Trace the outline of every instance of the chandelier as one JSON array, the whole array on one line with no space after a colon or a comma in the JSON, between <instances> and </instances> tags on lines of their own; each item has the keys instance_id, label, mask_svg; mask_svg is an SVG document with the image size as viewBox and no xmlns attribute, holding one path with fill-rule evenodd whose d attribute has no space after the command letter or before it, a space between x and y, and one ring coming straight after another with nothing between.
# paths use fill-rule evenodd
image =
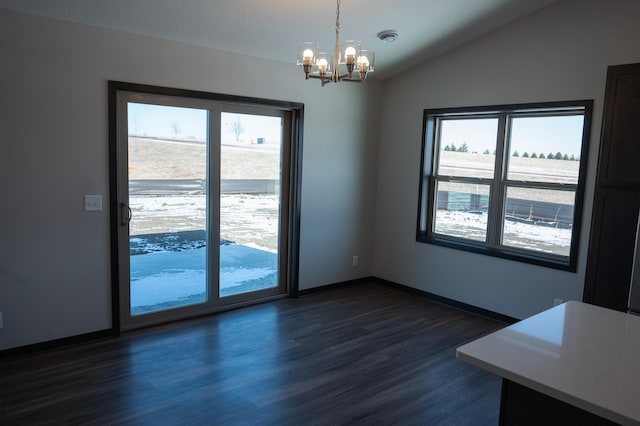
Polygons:
<instances>
[{"instance_id":1,"label":"chandelier","mask_svg":"<svg viewBox=\"0 0 640 426\"><path fill-rule=\"evenodd\" d=\"M341 46L339 41L340 21L340 7L341 1L337 0L334 53L332 58L330 53L319 51L318 45L310 42L302 43L298 49L297 64L303 68L306 79L320 79L323 86L330 82L348 81L364 83L368 73L374 71L374 52L362 50L360 41L348 40ZM341 66L346 69L346 73L342 73Z\"/></svg>"}]
</instances>

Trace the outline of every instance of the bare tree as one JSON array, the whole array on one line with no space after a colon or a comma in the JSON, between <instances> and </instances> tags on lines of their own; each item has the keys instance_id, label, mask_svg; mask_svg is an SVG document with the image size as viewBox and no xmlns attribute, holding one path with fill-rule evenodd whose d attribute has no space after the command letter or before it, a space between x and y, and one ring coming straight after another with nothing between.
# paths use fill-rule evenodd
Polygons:
<instances>
[{"instance_id":1,"label":"bare tree","mask_svg":"<svg viewBox=\"0 0 640 426\"><path fill-rule=\"evenodd\" d=\"M239 118L233 118L229 124L235 137L236 142L238 142L241 134L245 132L245 128L244 126Z\"/></svg>"},{"instance_id":2,"label":"bare tree","mask_svg":"<svg viewBox=\"0 0 640 426\"><path fill-rule=\"evenodd\" d=\"M178 135L181 131L181 129L177 122L172 122L170 125L172 132L173 130L174 137L177 137Z\"/></svg>"}]
</instances>

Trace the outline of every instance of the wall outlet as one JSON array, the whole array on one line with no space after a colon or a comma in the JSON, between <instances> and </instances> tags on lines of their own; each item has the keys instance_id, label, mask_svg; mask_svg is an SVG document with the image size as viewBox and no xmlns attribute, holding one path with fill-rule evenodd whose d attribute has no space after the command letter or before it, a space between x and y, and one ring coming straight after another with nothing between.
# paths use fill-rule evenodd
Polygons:
<instances>
[{"instance_id":1,"label":"wall outlet","mask_svg":"<svg viewBox=\"0 0 640 426\"><path fill-rule=\"evenodd\" d=\"M560 305L561 304L565 302L564 300L558 298L554 298L553 305L554 306Z\"/></svg>"},{"instance_id":2,"label":"wall outlet","mask_svg":"<svg viewBox=\"0 0 640 426\"><path fill-rule=\"evenodd\" d=\"M352 259L352 263L353 267L357 267L359 262L359 257L356 255L354 255Z\"/></svg>"}]
</instances>

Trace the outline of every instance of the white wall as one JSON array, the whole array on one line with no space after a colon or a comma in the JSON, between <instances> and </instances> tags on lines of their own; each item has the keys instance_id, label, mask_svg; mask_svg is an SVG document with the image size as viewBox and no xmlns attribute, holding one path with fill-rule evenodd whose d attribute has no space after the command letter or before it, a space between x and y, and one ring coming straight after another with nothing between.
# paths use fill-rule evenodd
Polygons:
<instances>
[{"instance_id":1,"label":"white wall","mask_svg":"<svg viewBox=\"0 0 640 426\"><path fill-rule=\"evenodd\" d=\"M552 306L553 298L581 300L584 282L590 223L607 66L640 61L640 2L633 0L564 0L385 82L383 89L381 142L379 155L378 188L373 272L376 276L479 307L518 318L524 318ZM595 99L589 158L588 179L577 274L415 242L420 161L422 114L425 108L451 107L569 100Z\"/></svg>"},{"instance_id":2,"label":"white wall","mask_svg":"<svg viewBox=\"0 0 640 426\"><path fill-rule=\"evenodd\" d=\"M305 103L302 194L300 289L371 275L371 255L377 149L375 141L380 84L372 80L364 90L357 85L343 84L321 88L317 82L306 82L294 63L279 63L204 48L8 12L0 10L0 310L4 315L4 328L0 330L0 350L111 328L108 186L107 80L114 80ZM83 194L103 194L105 211L97 213L83 212ZM351 255L360 255L360 267L351 267Z\"/></svg>"}]
</instances>

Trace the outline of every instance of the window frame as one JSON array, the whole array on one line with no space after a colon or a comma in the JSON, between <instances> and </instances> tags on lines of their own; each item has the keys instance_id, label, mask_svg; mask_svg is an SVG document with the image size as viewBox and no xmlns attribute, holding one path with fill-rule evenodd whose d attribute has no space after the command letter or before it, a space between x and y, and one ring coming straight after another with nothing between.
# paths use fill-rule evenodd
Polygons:
<instances>
[{"instance_id":1,"label":"window frame","mask_svg":"<svg viewBox=\"0 0 640 426\"><path fill-rule=\"evenodd\" d=\"M592 118L593 100L574 100L569 101L483 106L425 109L423 113L423 125L416 241L528 263L573 272L577 272L577 261L580 239ZM561 116L578 115L583 116L582 138L577 183L573 184L510 180L508 176L509 155L511 139L510 131L510 119L522 117ZM502 242L504 225L507 188L526 188L575 191L572 229L569 255L566 256L504 245ZM487 178L438 175L436 168L439 163L441 121L449 119L497 118L496 149L493 178ZM434 232L438 182L453 182L489 185L489 194L487 220L486 241L478 241Z\"/></svg>"}]
</instances>

